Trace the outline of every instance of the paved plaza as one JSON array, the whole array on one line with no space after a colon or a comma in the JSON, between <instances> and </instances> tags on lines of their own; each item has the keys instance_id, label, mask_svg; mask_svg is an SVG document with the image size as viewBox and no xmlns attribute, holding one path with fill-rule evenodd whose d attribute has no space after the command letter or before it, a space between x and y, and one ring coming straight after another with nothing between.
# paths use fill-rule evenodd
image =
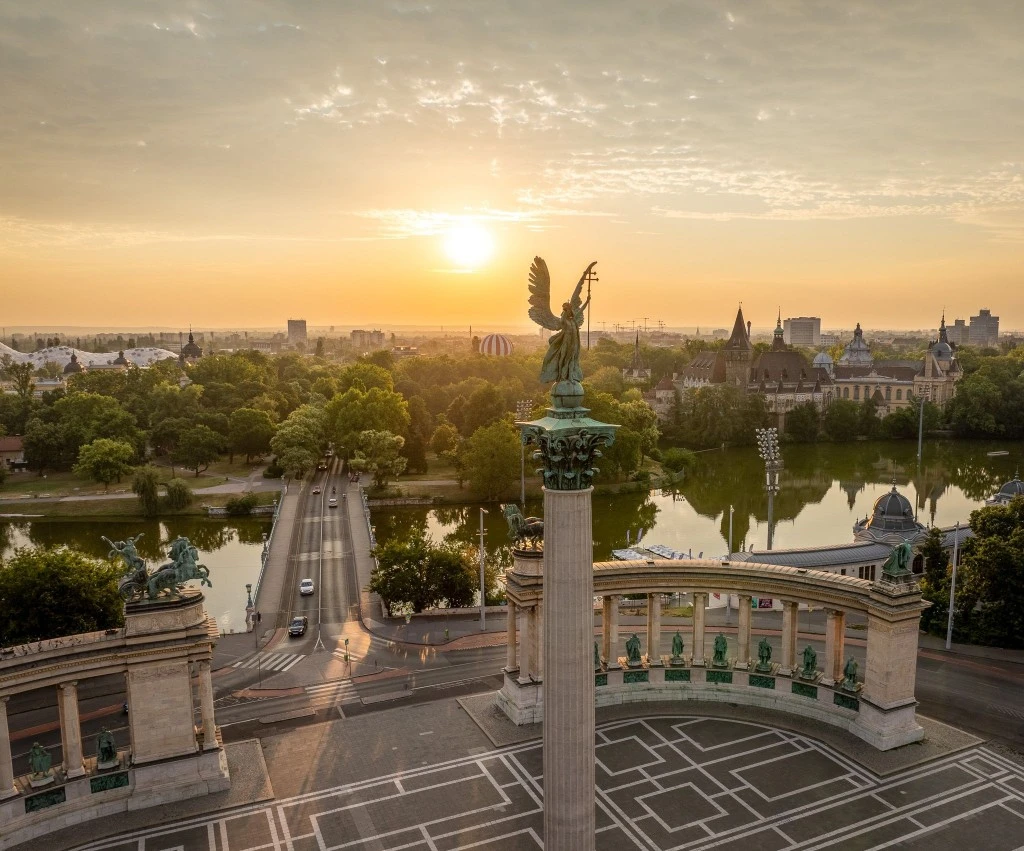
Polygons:
<instances>
[{"instance_id":1,"label":"paved plaza","mask_svg":"<svg viewBox=\"0 0 1024 851\"><path fill-rule=\"evenodd\" d=\"M765 724L681 714L660 714L603 722L596 729L598 849L776 849L961 848L1012 849L1024 846L1024 769L982 744L881 778L821 741ZM474 848L507 851L543 848L541 748L537 741L480 752L242 808L78 846L83 851L324 851L331 849L443 851Z\"/></svg>"}]
</instances>

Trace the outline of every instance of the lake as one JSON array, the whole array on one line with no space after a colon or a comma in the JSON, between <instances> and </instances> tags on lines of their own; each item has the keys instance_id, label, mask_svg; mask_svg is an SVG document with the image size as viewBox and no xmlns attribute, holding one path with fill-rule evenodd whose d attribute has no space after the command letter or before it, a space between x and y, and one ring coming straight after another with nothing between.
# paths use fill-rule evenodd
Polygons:
<instances>
[{"instance_id":1,"label":"lake","mask_svg":"<svg viewBox=\"0 0 1024 851\"><path fill-rule=\"evenodd\" d=\"M141 533L145 534L136 546L151 568L165 562L170 541L179 536L187 536L200 553L200 561L209 568L212 587L202 588L208 613L216 618L220 632L245 631L246 583L256 584L260 573L264 533L270 533L270 519L234 518L226 521L191 517L183 517L157 521L136 520L121 522L107 519L90 521L35 518L28 520L0 520L0 556L6 556L19 547L64 545L94 557L105 558L110 550L100 536L116 541Z\"/></svg>"},{"instance_id":2,"label":"lake","mask_svg":"<svg viewBox=\"0 0 1024 851\"><path fill-rule=\"evenodd\" d=\"M780 475L780 492L775 499L775 548L804 547L851 542L853 521L870 514L876 499L895 486L916 506L921 523L944 526L967 521L972 510L983 506L984 500L1014 475L1024 452L1022 443L946 441L926 442L920 471L916 463L916 442L859 442L843 444L787 444L782 447L784 467ZM594 496L594 560L609 560L612 550L624 547L643 531L645 544L659 543L695 555L718 556L728 552L729 506L733 506L733 550L767 548L767 498L763 488L764 469L754 446L699 453L700 468L675 490ZM371 512L378 542L420 528L436 539L451 539L475 545L479 540L480 508L484 508L485 545L501 564L511 564L506 525L496 503L436 507L377 507ZM528 500L527 513L541 514L541 502ZM992 451L1008 451L1007 455L989 456Z\"/></svg>"}]
</instances>

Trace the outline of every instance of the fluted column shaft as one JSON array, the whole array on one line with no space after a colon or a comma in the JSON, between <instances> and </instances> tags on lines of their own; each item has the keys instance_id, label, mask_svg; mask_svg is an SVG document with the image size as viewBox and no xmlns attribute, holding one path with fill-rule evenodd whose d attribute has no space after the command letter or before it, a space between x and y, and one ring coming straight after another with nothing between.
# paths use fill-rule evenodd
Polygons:
<instances>
[{"instance_id":1,"label":"fluted column shaft","mask_svg":"<svg viewBox=\"0 0 1024 851\"><path fill-rule=\"evenodd\" d=\"M752 595L739 594L738 599L738 635L736 668L745 668L749 667L751 652L750 644L751 630L751 613Z\"/></svg>"},{"instance_id":2,"label":"fluted column shaft","mask_svg":"<svg viewBox=\"0 0 1024 851\"><path fill-rule=\"evenodd\" d=\"M77 693L77 680L58 685L58 701L65 772L66 776L70 778L78 777L85 774Z\"/></svg>"},{"instance_id":3,"label":"fluted column shaft","mask_svg":"<svg viewBox=\"0 0 1024 851\"><path fill-rule=\"evenodd\" d=\"M618 668L619 648L619 605L620 597L616 595L606 595L603 599L603 650L609 668Z\"/></svg>"},{"instance_id":4,"label":"fluted column shaft","mask_svg":"<svg viewBox=\"0 0 1024 851\"><path fill-rule=\"evenodd\" d=\"M508 602L506 607L507 619L507 645L506 672L511 673L518 670L516 625L517 609L516 605L512 602Z\"/></svg>"},{"instance_id":5,"label":"fluted column shaft","mask_svg":"<svg viewBox=\"0 0 1024 851\"><path fill-rule=\"evenodd\" d=\"M216 737L216 730L211 668L210 660L199 661L199 680L198 684L203 733L203 750L216 750L219 746Z\"/></svg>"},{"instance_id":6,"label":"fluted column shaft","mask_svg":"<svg viewBox=\"0 0 1024 851\"><path fill-rule=\"evenodd\" d=\"M660 645L661 627L661 603L662 599L660 594L648 594L647 646L648 660L649 665L661 665Z\"/></svg>"},{"instance_id":7,"label":"fluted column shaft","mask_svg":"<svg viewBox=\"0 0 1024 851\"><path fill-rule=\"evenodd\" d=\"M693 592L693 666L705 666L705 620L708 595L706 592Z\"/></svg>"},{"instance_id":8,"label":"fluted column shaft","mask_svg":"<svg viewBox=\"0 0 1024 851\"><path fill-rule=\"evenodd\" d=\"M534 636L535 622L535 610L532 606L521 610L523 614L522 633L522 640L520 646L520 664L518 681L522 684L530 683L533 671L535 646Z\"/></svg>"},{"instance_id":9,"label":"fluted column shaft","mask_svg":"<svg viewBox=\"0 0 1024 851\"><path fill-rule=\"evenodd\" d=\"M781 673L788 675L792 673L795 668L797 637L798 603L793 601L783 601L782 653L781 666Z\"/></svg>"},{"instance_id":10,"label":"fluted column shaft","mask_svg":"<svg viewBox=\"0 0 1024 851\"><path fill-rule=\"evenodd\" d=\"M840 681L843 677L845 634L845 612L838 610L827 610L825 637L825 657L823 661L823 674L822 684L831 685Z\"/></svg>"},{"instance_id":11,"label":"fluted column shaft","mask_svg":"<svg viewBox=\"0 0 1024 851\"><path fill-rule=\"evenodd\" d=\"M543 650L544 644L544 620L545 602L539 602L534 610L535 619L534 638L534 646L532 656L534 667L535 679L542 681L545 675L545 654Z\"/></svg>"},{"instance_id":12,"label":"fluted column shaft","mask_svg":"<svg viewBox=\"0 0 1024 851\"><path fill-rule=\"evenodd\" d=\"M579 491L545 490L544 594L546 607L556 614L544 630L544 713L543 736L544 846L549 851L592 851L595 847L595 713L593 663L593 581L591 488Z\"/></svg>"},{"instance_id":13,"label":"fluted column shaft","mask_svg":"<svg viewBox=\"0 0 1024 851\"><path fill-rule=\"evenodd\" d=\"M7 713L7 703L9 699L6 695L0 698L0 800L17 794L14 784L13 765L10 742L10 734Z\"/></svg>"}]
</instances>

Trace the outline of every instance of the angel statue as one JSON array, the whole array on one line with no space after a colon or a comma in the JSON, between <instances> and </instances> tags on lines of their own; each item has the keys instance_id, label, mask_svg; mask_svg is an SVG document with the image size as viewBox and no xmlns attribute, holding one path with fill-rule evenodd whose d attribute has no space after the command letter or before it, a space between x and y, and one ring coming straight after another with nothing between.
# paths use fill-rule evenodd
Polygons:
<instances>
[{"instance_id":1,"label":"angel statue","mask_svg":"<svg viewBox=\"0 0 1024 851\"><path fill-rule=\"evenodd\" d=\"M563 303L560 317L553 314L550 308L550 275L545 261L539 257L535 257L529 273L530 304L529 315L532 320L541 326L557 333L550 337L548 350L544 357L540 381L575 384L575 388L566 385L556 388L554 392L558 395L570 397L578 395L582 398L582 389L578 383L584 378L579 363L581 345L580 330L590 299L589 294L585 302L581 300L582 288L596 262L592 262L581 277L570 299Z\"/></svg>"}]
</instances>

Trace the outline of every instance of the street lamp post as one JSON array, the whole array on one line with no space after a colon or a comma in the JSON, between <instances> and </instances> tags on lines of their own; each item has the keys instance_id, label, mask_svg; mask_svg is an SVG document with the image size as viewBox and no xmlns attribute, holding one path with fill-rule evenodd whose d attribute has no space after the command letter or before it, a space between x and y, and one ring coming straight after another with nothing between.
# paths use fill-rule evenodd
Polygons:
<instances>
[{"instance_id":1,"label":"street lamp post","mask_svg":"<svg viewBox=\"0 0 1024 851\"><path fill-rule=\"evenodd\" d=\"M484 542L484 515L488 513L487 509L480 508L480 543L479 547L480 551L480 562L479 566L480 576L480 615L481 631L485 631L485 608L486 604L485 583L485 555L486 557Z\"/></svg>"},{"instance_id":2,"label":"street lamp post","mask_svg":"<svg viewBox=\"0 0 1024 851\"><path fill-rule=\"evenodd\" d=\"M957 521L954 530L954 541L951 585L949 601L947 632L945 646L946 651L951 649L954 613L954 601L955 595L958 554L959 520Z\"/></svg>"},{"instance_id":3,"label":"street lamp post","mask_svg":"<svg viewBox=\"0 0 1024 851\"><path fill-rule=\"evenodd\" d=\"M782 466L782 460L779 445L777 428L755 429L757 439L759 454L765 465L765 488L768 495L768 518L767 549L771 551L773 544L773 521L774 497L779 491L779 472Z\"/></svg>"}]
</instances>

